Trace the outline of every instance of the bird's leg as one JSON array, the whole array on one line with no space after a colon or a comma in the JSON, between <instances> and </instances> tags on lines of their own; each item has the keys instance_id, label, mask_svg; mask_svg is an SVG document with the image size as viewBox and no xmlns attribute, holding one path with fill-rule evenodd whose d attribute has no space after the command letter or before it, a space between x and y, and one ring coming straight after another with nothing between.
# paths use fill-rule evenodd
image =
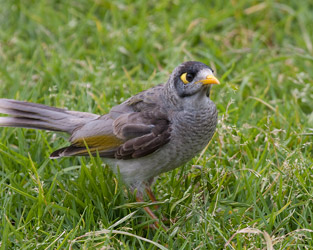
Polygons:
<instances>
[{"instance_id":1,"label":"bird's leg","mask_svg":"<svg viewBox=\"0 0 313 250\"><path fill-rule=\"evenodd\" d=\"M147 194L152 202L157 202L156 198L151 189L150 186L146 186L146 190L145 188ZM160 207L157 205L155 205L154 208L157 209Z\"/></svg>"},{"instance_id":2,"label":"bird's leg","mask_svg":"<svg viewBox=\"0 0 313 250\"><path fill-rule=\"evenodd\" d=\"M144 209L148 214L151 218L157 221L158 219L158 218L152 211L149 207L144 207ZM136 196L136 201L139 202L144 202L144 201L141 196Z\"/></svg>"},{"instance_id":3,"label":"bird's leg","mask_svg":"<svg viewBox=\"0 0 313 250\"><path fill-rule=\"evenodd\" d=\"M152 202L157 202L157 200L152 190L151 189L150 185L146 185L146 186L145 190L148 196ZM162 215L162 221L164 222L168 222L169 220L169 219ZM160 207L158 205L154 205L154 208L157 209ZM152 183L152 182L153 181L149 182Z\"/></svg>"},{"instance_id":4,"label":"bird's leg","mask_svg":"<svg viewBox=\"0 0 313 250\"><path fill-rule=\"evenodd\" d=\"M144 207L144 209L149 216L154 220L154 223L155 227L159 228L162 227L166 232L167 230L167 229L164 225L160 225L158 217L157 217L149 207ZM139 195L136 195L136 201L139 202L143 202L143 198L141 194L137 194Z\"/></svg>"},{"instance_id":5,"label":"bird's leg","mask_svg":"<svg viewBox=\"0 0 313 250\"><path fill-rule=\"evenodd\" d=\"M155 197L153 192L152 191L150 186L146 186L146 192L152 202L157 202L157 199ZM168 222L169 220L169 219L162 215L162 221L164 222ZM159 206L158 205L154 205L154 209L159 209Z\"/></svg>"}]
</instances>

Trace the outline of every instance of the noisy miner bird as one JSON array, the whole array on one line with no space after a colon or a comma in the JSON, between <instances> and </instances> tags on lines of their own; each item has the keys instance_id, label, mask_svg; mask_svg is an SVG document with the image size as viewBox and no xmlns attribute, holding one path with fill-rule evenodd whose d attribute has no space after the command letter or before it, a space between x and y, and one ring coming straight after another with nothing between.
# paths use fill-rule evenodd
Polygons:
<instances>
[{"instance_id":1,"label":"noisy miner bird","mask_svg":"<svg viewBox=\"0 0 313 250\"><path fill-rule=\"evenodd\" d=\"M178 167L190 160L206 146L213 136L217 122L217 110L215 105L209 98L211 84L219 84L218 80L213 74L213 70L208 66L200 62L190 61L183 63L174 69L166 84L153 87L130 98L121 104L113 107L108 114L102 115L74 111L26 102L7 99L0 99L0 113L11 115L6 117L0 117L0 127L20 127L65 132L70 135L70 146L59 149L51 154L51 158L74 156L100 155L104 160L115 172L119 172L122 178L133 190L137 189L137 200L142 201L143 192L145 189L151 199L155 200L150 188L154 177ZM156 218L152 211L146 207L148 214L154 218Z\"/></svg>"}]
</instances>

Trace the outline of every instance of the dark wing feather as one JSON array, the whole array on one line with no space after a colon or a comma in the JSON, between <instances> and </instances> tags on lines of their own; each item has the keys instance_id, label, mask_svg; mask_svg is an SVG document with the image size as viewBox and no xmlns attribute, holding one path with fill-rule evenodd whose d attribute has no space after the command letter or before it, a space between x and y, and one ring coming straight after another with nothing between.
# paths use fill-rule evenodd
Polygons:
<instances>
[{"instance_id":1,"label":"dark wing feather","mask_svg":"<svg viewBox=\"0 0 313 250\"><path fill-rule=\"evenodd\" d=\"M120 159L129 159L142 157L150 154L154 152L170 141L171 127L167 112L161 107L162 100L161 96L163 89L163 85L158 85L158 86L142 92L131 98L120 106L113 108L110 113L113 117L118 113L122 113L122 110L127 110L126 114L121 115L117 117L113 124L113 131L118 137L126 140L123 144L118 147L115 153L115 158ZM127 107L122 109L123 104ZM129 111L131 107L131 113Z\"/></svg>"},{"instance_id":2,"label":"dark wing feather","mask_svg":"<svg viewBox=\"0 0 313 250\"><path fill-rule=\"evenodd\" d=\"M132 138L131 137L137 129L135 124L125 124L125 126L121 128L120 132L123 136L127 138L131 138L124 143L120 146L118 148L114 156L118 159L126 159L137 158L145 156L154 152L161 147L170 141L170 123L165 113L159 110L154 110L151 112L143 112L137 113L140 117L145 123L148 128L150 128L149 132L143 135ZM142 132L142 124L138 124L138 130ZM129 126L133 129L129 133Z\"/></svg>"}]
</instances>

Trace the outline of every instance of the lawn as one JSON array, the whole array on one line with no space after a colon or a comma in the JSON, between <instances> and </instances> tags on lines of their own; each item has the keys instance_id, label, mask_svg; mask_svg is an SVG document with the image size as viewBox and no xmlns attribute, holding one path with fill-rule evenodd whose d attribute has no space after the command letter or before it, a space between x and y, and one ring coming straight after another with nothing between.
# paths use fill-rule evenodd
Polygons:
<instances>
[{"instance_id":1,"label":"lawn","mask_svg":"<svg viewBox=\"0 0 313 250\"><path fill-rule=\"evenodd\" d=\"M99 158L78 157L53 160L48 157L53 151L68 144L66 135L50 132L13 128L0 128L0 249L267 249L313 249L313 243L313 159L313 4L310 0L296 1L192 1L182 0L120 1L92 0L66 1L38 0L34 1L0 0L0 98L11 98L71 109L102 114L138 92L166 81L172 70L183 61L196 60L208 64L214 69L222 84L213 87L211 98L216 104L219 112L219 124L213 140L201 154L182 167L159 176L153 188L159 202L157 216L169 218L167 231L151 228L152 220L143 210L143 206L151 206L151 202L136 203L134 196Z\"/></svg>"}]
</instances>

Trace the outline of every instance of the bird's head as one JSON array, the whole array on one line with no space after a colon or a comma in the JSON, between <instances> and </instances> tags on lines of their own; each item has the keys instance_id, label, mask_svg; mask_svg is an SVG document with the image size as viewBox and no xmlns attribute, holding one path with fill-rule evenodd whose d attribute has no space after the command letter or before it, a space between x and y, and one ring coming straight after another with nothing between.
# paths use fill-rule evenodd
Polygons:
<instances>
[{"instance_id":1,"label":"bird's head","mask_svg":"<svg viewBox=\"0 0 313 250\"><path fill-rule=\"evenodd\" d=\"M214 75L213 70L208 66L200 62L192 61L188 61L181 64L175 68L170 77L167 83L167 89L176 96L177 101L180 100L186 103L200 101L209 97L210 89L212 84L219 84L218 79Z\"/></svg>"}]
</instances>

